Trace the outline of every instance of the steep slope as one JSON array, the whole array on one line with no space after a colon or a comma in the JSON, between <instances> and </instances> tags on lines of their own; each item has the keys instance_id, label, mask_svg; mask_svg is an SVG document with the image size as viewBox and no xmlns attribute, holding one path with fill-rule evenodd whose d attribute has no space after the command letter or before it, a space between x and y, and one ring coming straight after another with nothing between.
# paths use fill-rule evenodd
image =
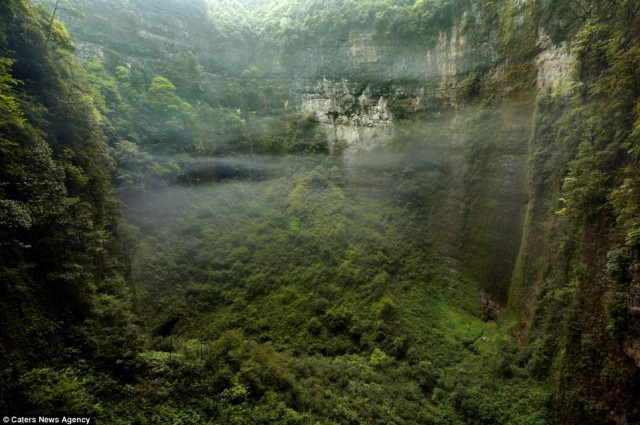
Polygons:
<instances>
[{"instance_id":1,"label":"steep slope","mask_svg":"<svg viewBox=\"0 0 640 425\"><path fill-rule=\"evenodd\" d=\"M556 83L553 89L539 95L535 129L532 137L530 183L531 198L525 236L511 292L512 307L522 311L523 295L535 293L530 288L538 289L535 314L529 324L536 368L551 368L556 392L554 413L559 422L575 422L632 423L638 420L638 399L632 395L638 390L637 311L638 248L636 239L638 210L636 180L638 165L636 130L638 97L638 70L637 63L639 6L634 2L615 3L590 4L579 16L578 24L569 31L574 59L569 77ZM558 29L551 26L549 34Z\"/></svg>"},{"instance_id":2,"label":"steep slope","mask_svg":"<svg viewBox=\"0 0 640 425\"><path fill-rule=\"evenodd\" d=\"M50 12L21 0L9 0L0 6L0 98L0 162L0 316L2 323L0 334L0 351L2 382L0 386L0 410L28 414L68 409L87 414L95 413L92 397L80 381L84 373L80 359L90 359L97 370L112 370L118 374L137 349L138 339L132 317L128 290L120 275L121 266L115 261L113 232L118 207L110 182L112 162L93 97L85 75L75 61L66 30L59 22L51 20Z\"/></svg>"}]
</instances>

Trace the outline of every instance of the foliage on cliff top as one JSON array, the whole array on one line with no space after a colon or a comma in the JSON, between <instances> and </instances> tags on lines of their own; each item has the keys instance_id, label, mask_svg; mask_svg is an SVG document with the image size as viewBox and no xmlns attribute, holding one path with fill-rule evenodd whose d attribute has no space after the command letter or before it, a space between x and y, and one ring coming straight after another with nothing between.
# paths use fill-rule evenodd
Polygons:
<instances>
[{"instance_id":1,"label":"foliage on cliff top","mask_svg":"<svg viewBox=\"0 0 640 425\"><path fill-rule=\"evenodd\" d=\"M291 1L268 3L255 9L256 14L263 16L260 34L283 48L340 42L348 39L350 32L354 30L372 30L381 40L390 36L415 41L432 40L440 32L449 30L454 19L461 14L465 6L469 4L469 0L428 0L408 1L400 0L366 1L344 0L320 1L311 0L303 2Z\"/></svg>"}]
</instances>

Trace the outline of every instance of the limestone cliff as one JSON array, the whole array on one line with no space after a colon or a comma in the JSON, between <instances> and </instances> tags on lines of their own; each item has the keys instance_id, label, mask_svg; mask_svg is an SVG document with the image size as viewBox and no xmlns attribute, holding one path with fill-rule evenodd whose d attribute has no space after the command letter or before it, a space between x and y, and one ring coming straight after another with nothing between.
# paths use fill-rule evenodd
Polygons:
<instances>
[{"instance_id":1,"label":"limestone cliff","mask_svg":"<svg viewBox=\"0 0 640 425\"><path fill-rule=\"evenodd\" d=\"M91 55L98 51L103 55L105 50L123 56L131 61L148 62L161 58L188 52L196 54L207 71L214 73L225 71L241 72L252 60L256 42L245 21L235 22L233 27L226 26L223 18L234 19L220 14L223 2L209 2L205 0L196 0L185 2L174 0L85 0L79 3L80 13L75 9L66 7L62 4L57 15L69 29L80 48L80 53Z\"/></svg>"}]
</instances>

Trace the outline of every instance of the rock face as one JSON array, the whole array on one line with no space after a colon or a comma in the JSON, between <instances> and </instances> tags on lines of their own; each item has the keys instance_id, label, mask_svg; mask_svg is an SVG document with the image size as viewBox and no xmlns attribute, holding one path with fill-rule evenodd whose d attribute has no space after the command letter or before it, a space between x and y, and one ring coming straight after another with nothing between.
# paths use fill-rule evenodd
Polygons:
<instances>
[{"instance_id":1,"label":"rock face","mask_svg":"<svg viewBox=\"0 0 640 425\"><path fill-rule=\"evenodd\" d=\"M537 85L537 90L551 93L554 89L560 92L564 92L570 79L570 68L573 58L569 47L566 42L559 45L552 44L548 36L547 37L541 29L540 33L538 43L542 50L535 60L538 68Z\"/></svg>"},{"instance_id":2,"label":"rock face","mask_svg":"<svg viewBox=\"0 0 640 425\"><path fill-rule=\"evenodd\" d=\"M396 40L385 40L372 31L352 31L347 39L330 48L309 47L288 60L288 66L279 65L275 72L290 76L299 81L301 76L305 76L303 82L296 84L294 91L299 112L306 115L314 115L322 125L330 141L346 147L349 152L364 150L387 143L393 135L393 123L397 120L389 106L390 102L401 101L409 113L417 113L433 107L448 109L453 106L454 98L453 92L460 75L466 74L481 60L475 52L464 53L466 47L464 38L458 35L458 27L454 26L450 32L441 32L433 46L425 46L418 43L400 43Z\"/></svg>"},{"instance_id":3,"label":"rock face","mask_svg":"<svg viewBox=\"0 0 640 425\"><path fill-rule=\"evenodd\" d=\"M64 8L60 10L58 16L65 24L75 39L79 40L83 50L107 49L141 62L192 51L209 72L229 71L240 72L253 60L255 48L255 38L241 26L232 37L226 30L216 25L212 15L218 12L211 2L204 0L181 1L177 0L85 0L78 2L87 13L80 15Z\"/></svg>"},{"instance_id":4,"label":"rock face","mask_svg":"<svg viewBox=\"0 0 640 425\"><path fill-rule=\"evenodd\" d=\"M338 39L332 44L309 45L294 52L281 52L265 46L258 47L258 41L245 18L233 16L234 5L221 1L197 0L186 2L175 0L81 0L80 5L87 13L81 18L65 9L60 10L59 15L77 40L81 54L97 60L104 60L105 49L123 56L129 61L144 65L147 61L188 52L195 54L213 81L219 73L237 74L254 65L262 75L284 80L291 93L291 103L301 114L317 116L331 142L345 144L351 152L386 143L392 135L395 118L388 104L398 99L409 105L410 112L450 108L455 101L454 91L458 80L482 64L489 64L496 60L495 54L485 46L481 49L468 45L459 24L470 19L466 12L462 14L452 28L440 31L431 44L382 36L372 30L354 30L344 39ZM238 21L238 25L231 28L220 22L225 20Z\"/></svg>"},{"instance_id":5,"label":"rock face","mask_svg":"<svg viewBox=\"0 0 640 425\"><path fill-rule=\"evenodd\" d=\"M358 84L350 84L348 80L335 81L323 80L315 83L301 85L295 90L299 96L297 102L299 114L315 116L325 131L329 141L334 145L344 144L349 152L364 150L369 150L374 146L386 144L393 136L393 118L388 106L388 101L383 95L373 94L371 89L368 85L362 90Z\"/></svg>"},{"instance_id":6,"label":"rock face","mask_svg":"<svg viewBox=\"0 0 640 425\"><path fill-rule=\"evenodd\" d=\"M435 243L444 255L457 259L466 272L476 278L494 299L505 304L519 248L527 196L525 181L529 139L533 123L535 91L553 87L559 79L567 77L570 60L566 46L555 46L546 40L535 63L539 70L537 82L523 98L498 102L486 122L475 122L473 117L478 108L470 108L460 96L470 76L485 74L489 84L500 85L507 71L491 33L471 46L457 23L450 30L441 32L431 45L399 44L392 39L382 40L375 33L353 31L330 52L323 48L303 50L287 71L291 75L316 76L294 86L299 114L316 116L332 143L347 149L348 158L388 143L397 135L400 120L417 114L438 121L437 127L447 135L439 142L434 135L425 134L424 145L436 144L448 167L447 195L433 209L433 215L429 221L434 230ZM477 133L483 131L483 127L491 129L490 134L485 134L487 146L481 156L474 156ZM464 12L458 22L478 19Z\"/></svg>"}]
</instances>

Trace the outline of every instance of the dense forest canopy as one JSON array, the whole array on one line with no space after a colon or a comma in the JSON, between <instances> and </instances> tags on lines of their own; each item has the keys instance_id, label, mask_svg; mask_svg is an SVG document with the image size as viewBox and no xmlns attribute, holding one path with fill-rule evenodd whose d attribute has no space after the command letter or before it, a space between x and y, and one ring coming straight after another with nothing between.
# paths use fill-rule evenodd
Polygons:
<instances>
[{"instance_id":1,"label":"dense forest canopy","mask_svg":"<svg viewBox=\"0 0 640 425\"><path fill-rule=\"evenodd\" d=\"M9 418L50 415L82 415L103 424L630 424L640 422L640 102L640 4L634 0L515 1L511 0L258 1L254 0L3 0L0 9L0 411Z\"/></svg>"}]
</instances>

